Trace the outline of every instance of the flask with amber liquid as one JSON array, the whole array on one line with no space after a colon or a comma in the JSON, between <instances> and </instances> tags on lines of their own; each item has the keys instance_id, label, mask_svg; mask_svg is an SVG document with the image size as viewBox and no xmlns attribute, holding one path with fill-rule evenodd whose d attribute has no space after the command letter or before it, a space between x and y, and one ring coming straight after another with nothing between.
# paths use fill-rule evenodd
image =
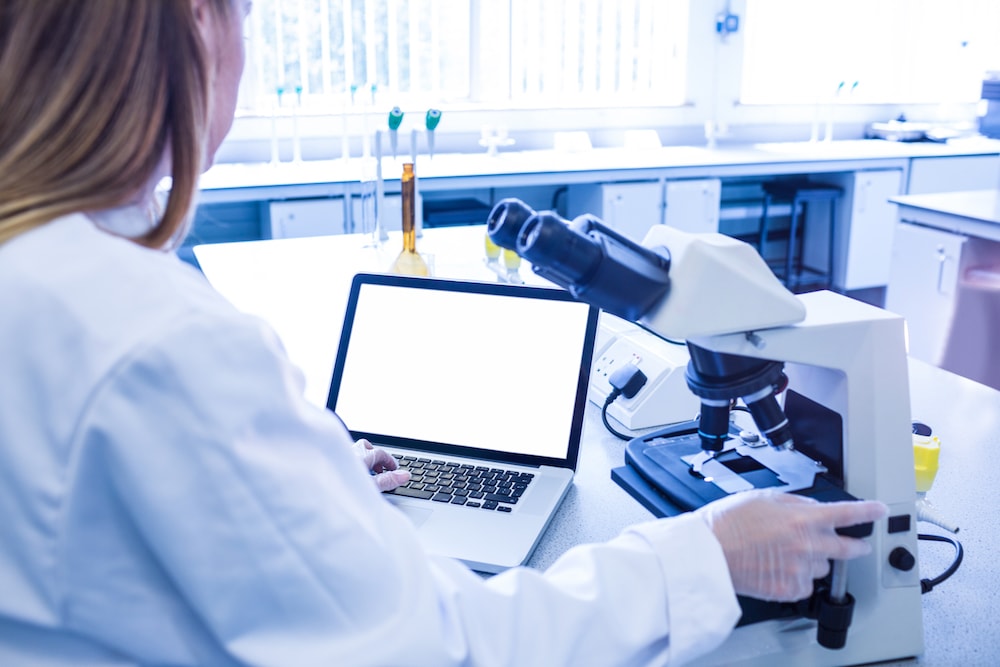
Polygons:
<instances>
[{"instance_id":1,"label":"flask with amber liquid","mask_svg":"<svg viewBox=\"0 0 1000 667\"><path fill-rule=\"evenodd\" d=\"M402 224L403 248L391 267L391 273L424 276L428 276L430 272L426 263L416 250L415 203L415 183L414 164L405 162L401 179Z\"/></svg>"}]
</instances>

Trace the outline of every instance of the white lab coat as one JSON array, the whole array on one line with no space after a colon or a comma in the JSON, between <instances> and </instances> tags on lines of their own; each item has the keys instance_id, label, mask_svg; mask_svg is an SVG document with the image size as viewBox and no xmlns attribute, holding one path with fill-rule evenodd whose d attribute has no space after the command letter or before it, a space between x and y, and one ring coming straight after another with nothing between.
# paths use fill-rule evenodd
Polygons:
<instances>
[{"instance_id":1,"label":"white lab coat","mask_svg":"<svg viewBox=\"0 0 1000 667\"><path fill-rule=\"evenodd\" d=\"M691 516L639 526L608 543L574 548L545 573L522 567L485 580L457 562L425 554L408 520L378 494L337 417L303 399L303 381L267 325L234 309L194 270L166 252L148 250L97 229L88 217L65 217L0 246L0 665L251 665L309 666L580 665L680 663L715 647L731 630L739 613L720 547L701 519Z\"/></svg>"}]
</instances>

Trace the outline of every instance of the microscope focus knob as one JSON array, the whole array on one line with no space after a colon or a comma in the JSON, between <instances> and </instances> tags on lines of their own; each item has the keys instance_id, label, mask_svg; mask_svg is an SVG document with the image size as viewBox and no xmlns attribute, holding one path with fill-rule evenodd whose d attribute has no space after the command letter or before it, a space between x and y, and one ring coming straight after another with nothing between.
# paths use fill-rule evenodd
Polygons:
<instances>
[{"instance_id":1,"label":"microscope focus knob","mask_svg":"<svg viewBox=\"0 0 1000 667\"><path fill-rule=\"evenodd\" d=\"M897 547L890 552L888 560L890 565L898 570L911 571L916 564L916 559L910 551L903 547Z\"/></svg>"}]
</instances>

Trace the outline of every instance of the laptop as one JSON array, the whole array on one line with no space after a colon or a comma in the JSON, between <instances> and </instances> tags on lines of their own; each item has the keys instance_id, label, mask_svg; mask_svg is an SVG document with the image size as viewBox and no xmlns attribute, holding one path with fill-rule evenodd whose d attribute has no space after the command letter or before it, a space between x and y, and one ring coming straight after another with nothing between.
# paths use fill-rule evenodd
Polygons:
<instances>
[{"instance_id":1,"label":"laptop","mask_svg":"<svg viewBox=\"0 0 1000 667\"><path fill-rule=\"evenodd\" d=\"M577 463L599 310L574 299L563 289L379 274L358 274L353 278L327 404L341 418L355 438L365 438L391 452L414 476L406 487L384 495L413 521L428 551L460 559L474 570L492 573L526 563L572 482Z\"/></svg>"}]
</instances>

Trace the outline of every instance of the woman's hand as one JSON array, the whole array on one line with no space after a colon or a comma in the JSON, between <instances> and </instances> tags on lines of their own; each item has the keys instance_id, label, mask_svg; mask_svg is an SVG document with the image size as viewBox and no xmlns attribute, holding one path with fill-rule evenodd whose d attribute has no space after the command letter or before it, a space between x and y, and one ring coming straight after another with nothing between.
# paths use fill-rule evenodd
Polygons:
<instances>
[{"instance_id":1,"label":"woman's hand","mask_svg":"<svg viewBox=\"0 0 1000 667\"><path fill-rule=\"evenodd\" d=\"M383 449L374 447L367 439L360 439L354 443L355 451L362 460L367 468L372 474L377 488L383 492L390 491L408 482L410 478L410 472L406 470L399 470L397 462L393 456Z\"/></svg>"},{"instance_id":2,"label":"woman's hand","mask_svg":"<svg viewBox=\"0 0 1000 667\"><path fill-rule=\"evenodd\" d=\"M765 600L794 601L808 597L812 591L814 579L824 577L830 570L830 560L851 559L871 553L871 546L863 540L837 535L836 528L879 520L889 512L883 503L875 501L854 501L823 503L797 495L764 490L737 493L703 507L696 511L708 524L722 545L736 592Z\"/></svg>"}]
</instances>

